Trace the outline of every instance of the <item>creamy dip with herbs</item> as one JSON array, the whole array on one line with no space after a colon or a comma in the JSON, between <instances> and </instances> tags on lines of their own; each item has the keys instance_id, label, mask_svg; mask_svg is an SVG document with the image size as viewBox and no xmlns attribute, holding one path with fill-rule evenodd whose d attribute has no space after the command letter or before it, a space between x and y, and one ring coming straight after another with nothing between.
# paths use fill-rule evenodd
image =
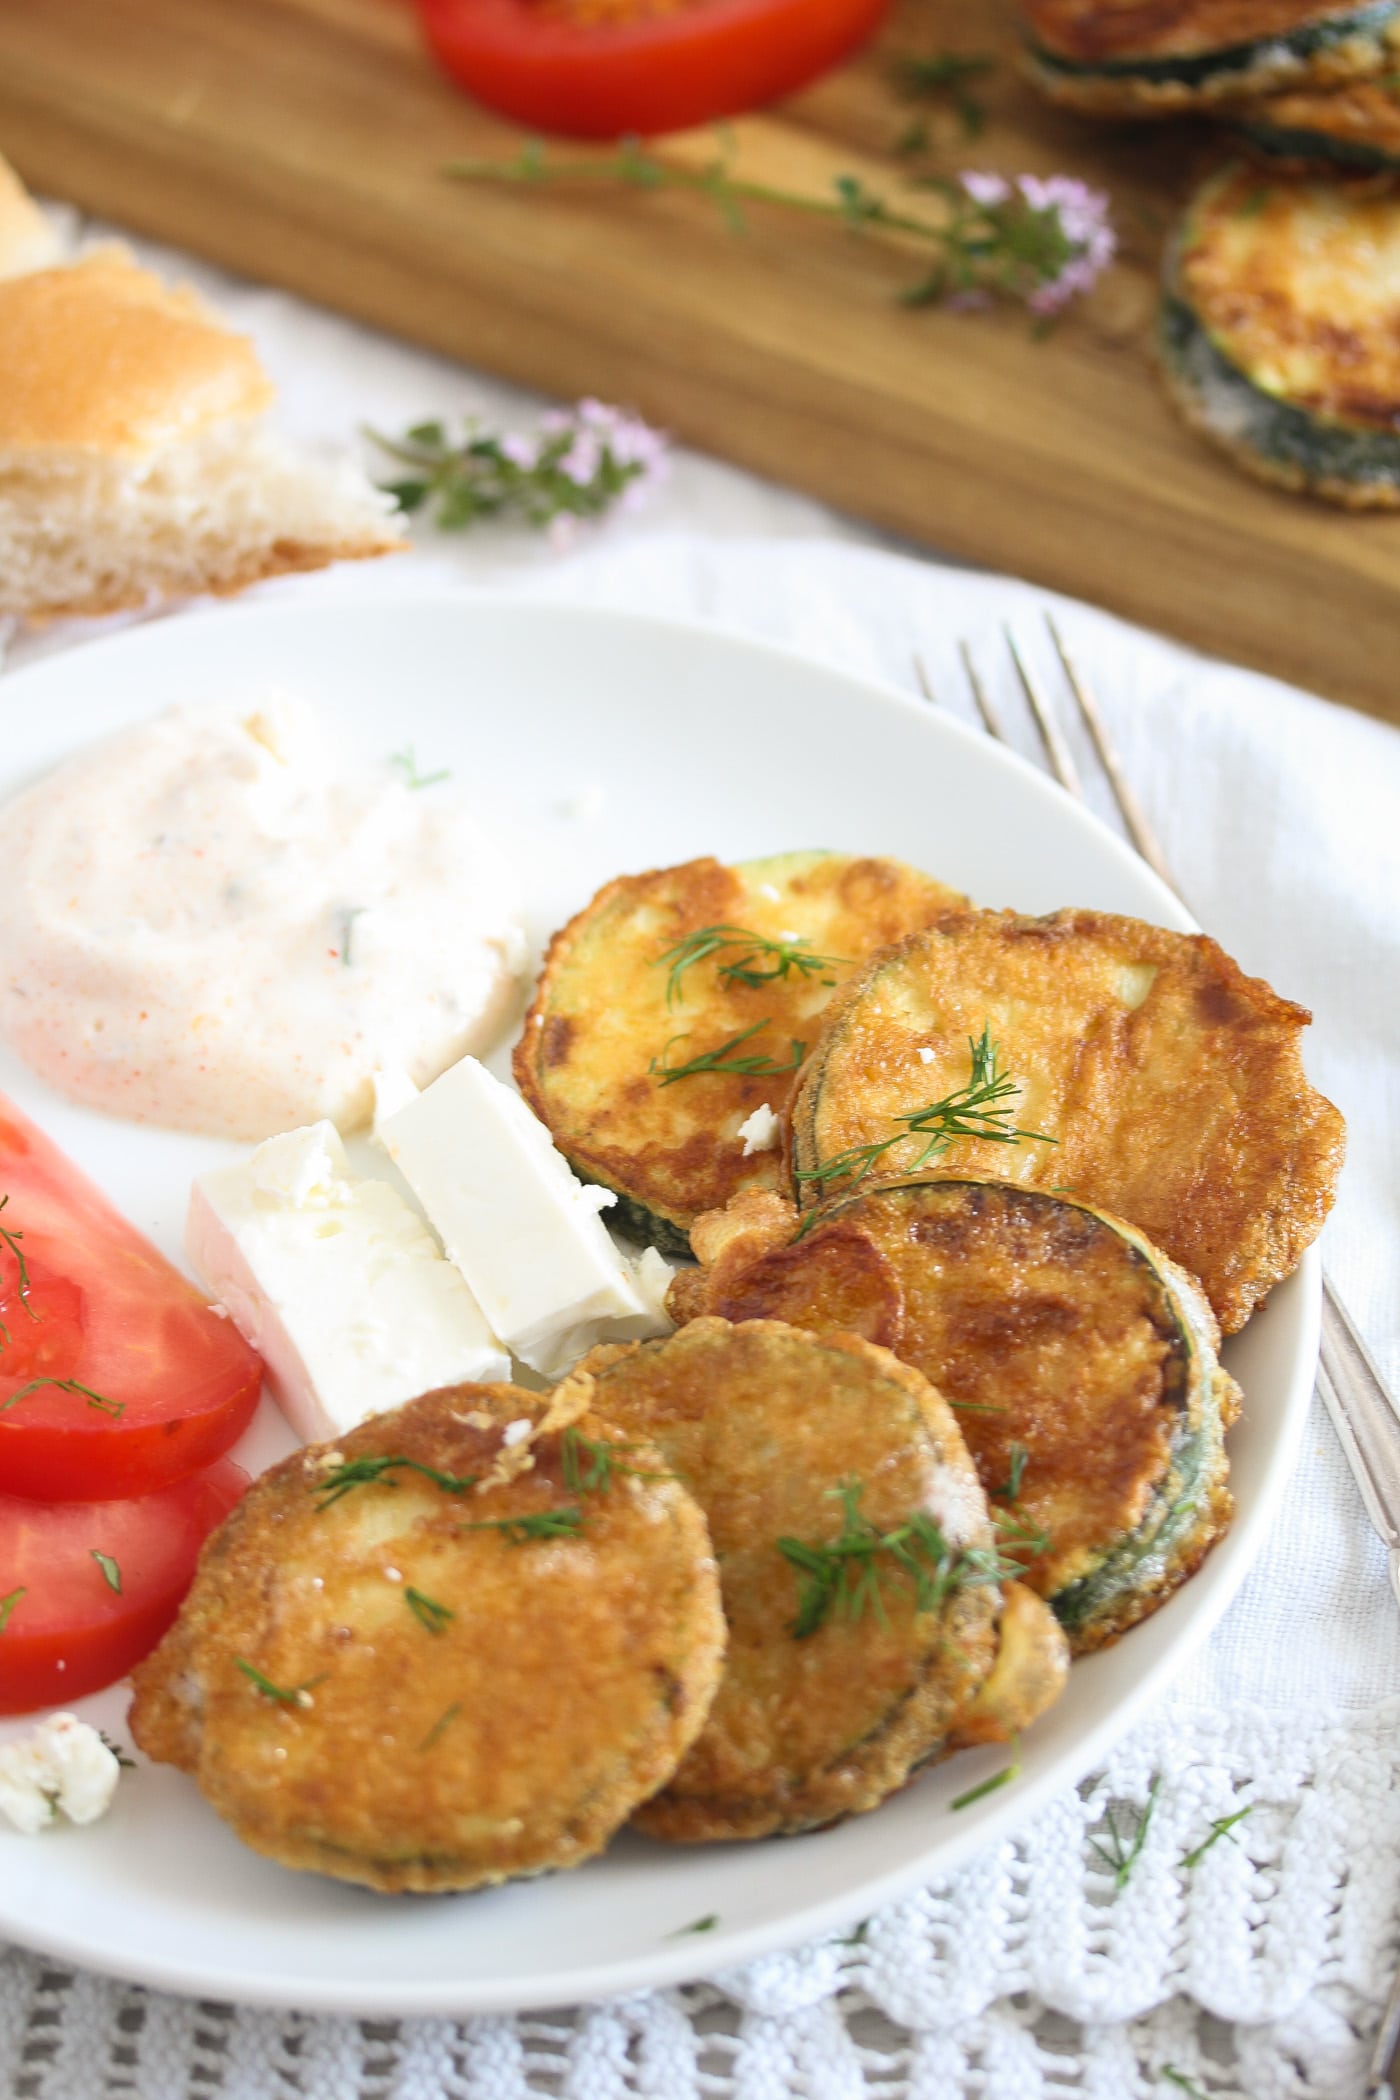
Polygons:
<instances>
[{"instance_id":1,"label":"creamy dip with herbs","mask_svg":"<svg viewBox=\"0 0 1400 2100\"><path fill-rule=\"evenodd\" d=\"M0 810L0 1028L28 1065L66 1095L121 1116L253 1141L327 1116L345 1130L369 1120L373 1072L401 1066L422 1086L464 1054L484 1049L504 1021L526 954L512 875L440 778L416 788L413 766L349 760L333 722L298 703L277 700L252 713L180 707L74 758Z\"/></svg>"}]
</instances>

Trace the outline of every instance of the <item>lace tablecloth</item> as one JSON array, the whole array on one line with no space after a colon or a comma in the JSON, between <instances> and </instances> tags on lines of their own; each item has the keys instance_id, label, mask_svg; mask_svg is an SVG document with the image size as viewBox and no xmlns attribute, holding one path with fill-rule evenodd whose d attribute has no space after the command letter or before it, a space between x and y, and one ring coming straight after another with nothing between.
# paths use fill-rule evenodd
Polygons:
<instances>
[{"instance_id":1,"label":"lace tablecloth","mask_svg":"<svg viewBox=\"0 0 1400 2100\"><path fill-rule=\"evenodd\" d=\"M1215 1636L1158 1709L1099 1770L1006 1843L851 1934L674 1992L566 2013L463 2021L356 2022L181 2001L0 1949L0 2089L18 2100L304 2098L308 2100L701 2100L1164 2100L1192 2090L1216 2100L1347 2100L1362 2089L1367 2038L1400 1952L1400 1631L1381 1556L1321 1410L1262 1558ZM1400 1381L1400 735L1264 680L1227 670L1081 609L1065 614L1123 751L1197 912L1244 965L1315 1008L1308 1070L1349 1116L1353 1155L1328 1237L1328 1259L1392 1382ZM505 541L429 542L415 560L274 590L393 592L451 579L715 620L907 683L917 646L952 702L968 711L953 642L965 635L998 667L1004 597L982 578L870 550L869 537L792 498L705 462L684 461L659 514L588 542L565 561ZM228 310L256 331L285 388L289 422L316 437L512 397L278 295L238 288L202 272ZM1130 1842L1151 1803L1145 1839L1121 1888L1102 1860L1109 1811ZM1182 1865L1211 1823L1249 1809L1191 1868ZM71 640L57 632L11 651L15 663ZM1036 598L1027 592L1017 623L1034 638ZM1008 682L1004 705L1033 749Z\"/></svg>"}]
</instances>

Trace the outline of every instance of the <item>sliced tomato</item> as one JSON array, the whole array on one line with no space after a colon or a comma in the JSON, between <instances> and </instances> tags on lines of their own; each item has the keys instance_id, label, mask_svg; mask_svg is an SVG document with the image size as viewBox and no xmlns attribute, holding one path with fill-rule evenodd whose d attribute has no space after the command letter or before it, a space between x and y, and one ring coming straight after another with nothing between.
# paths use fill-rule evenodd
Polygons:
<instances>
[{"instance_id":1,"label":"sliced tomato","mask_svg":"<svg viewBox=\"0 0 1400 2100\"><path fill-rule=\"evenodd\" d=\"M250 1477L229 1459L147 1496L119 1501L42 1503L0 1493L0 1713L11 1714L66 1702L114 1682L154 1647L174 1619L193 1578L202 1542L241 1498Z\"/></svg>"},{"instance_id":2,"label":"sliced tomato","mask_svg":"<svg viewBox=\"0 0 1400 2100\"><path fill-rule=\"evenodd\" d=\"M0 1491L48 1499L110 1499L142 1494L195 1472L226 1452L251 1419L259 1396L262 1363L230 1323L211 1312L201 1293L116 1212L97 1188L5 1098L0 1098Z\"/></svg>"},{"instance_id":3,"label":"sliced tomato","mask_svg":"<svg viewBox=\"0 0 1400 2100\"><path fill-rule=\"evenodd\" d=\"M481 101L532 128L580 137L648 136L716 121L787 95L843 59L877 29L890 0L416 0L429 45L447 71Z\"/></svg>"}]
</instances>

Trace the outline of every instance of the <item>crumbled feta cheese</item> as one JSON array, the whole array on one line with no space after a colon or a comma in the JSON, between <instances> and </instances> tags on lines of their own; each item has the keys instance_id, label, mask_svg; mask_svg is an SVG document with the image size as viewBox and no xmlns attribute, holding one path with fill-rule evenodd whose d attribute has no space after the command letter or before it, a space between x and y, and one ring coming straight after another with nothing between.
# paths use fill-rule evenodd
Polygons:
<instances>
[{"instance_id":1,"label":"crumbled feta cheese","mask_svg":"<svg viewBox=\"0 0 1400 2100\"><path fill-rule=\"evenodd\" d=\"M408 1073L400 1067L378 1069L372 1076L373 1108L373 1125L376 1135L382 1122L417 1097L419 1089Z\"/></svg>"},{"instance_id":2,"label":"crumbled feta cheese","mask_svg":"<svg viewBox=\"0 0 1400 2100\"><path fill-rule=\"evenodd\" d=\"M60 1812L77 1825L97 1820L109 1808L120 1774L119 1762L98 1731L71 1714L58 1713L38 1723L28 1735L0 1745L0 1812L23 1833L33 1835L55 1821Z\"/></svg>"},{"instance_id":3,"label":"crumbled feta cheese","mask_svg":"<svg viewBox=\"0 0 1400 2100\"><path fill-rule=\"evenodd\" d=\"M519 1418L509 1423L503 1432L503 1445L507 1448L513 1448L529 1436L532 1424L528 1418Z\"/></svg>"},{"instance_id":4,"label":"crumbled feta cheese","mask_svg":"<svg viewBox=\"0 0 1400 2100\"><path fill-rule=\"evenodd\" d=\"M630 1259L629 1264L634 1285L662 1332L669 1332L673 1325L666 1308L666 1295L677 1271L654 1246L649 1246L637 1257Z\"/></svg>"},{"instance_id":5,"label":"crumbled feta cheese","mask_svg":"<svg viewBox=\"0 0 1400 2100\"><path fill-rule=\"evenodd\" d=\"M580 1206L600 1213L616 1205L619 1199L616 1191L599 1185L582 1183L579 1193Z\"/></svg>"},{"instance_id":6,"label":"crumbled feta cheese","mask_svg":"<svg viewBox=\"0 0 1400 2100\"><path fill-rule=\"evenodd\" d=\"M775 902L781 901L781 893L777 886L765 883L758 886L758 894L770 901Z\"/></svg>"},{"instance_id":7,"label":"crumbled feta cheese","mask_svg":"<svg viewBox=\"0 0 1400 2100\"><path fill-rule=\"evenodd\" d=\"M746 1157L773 1149L781 1142L782 1123L769 1104L760 1104L740 1126L737 1135L744 1140L742 1156Z\"/></svg>"},{"instance_id":8,"label":"crumbled feta cheese","mask_svg":"<svg viewBox=\"0 0 1400 2100\"><path fill-rule=\"evenodd\" d=\"M936 1052L928 1046L919 1046L917 1054L922 1064L927 1065L935 1061Z\"/></svg>"}]
</instances>

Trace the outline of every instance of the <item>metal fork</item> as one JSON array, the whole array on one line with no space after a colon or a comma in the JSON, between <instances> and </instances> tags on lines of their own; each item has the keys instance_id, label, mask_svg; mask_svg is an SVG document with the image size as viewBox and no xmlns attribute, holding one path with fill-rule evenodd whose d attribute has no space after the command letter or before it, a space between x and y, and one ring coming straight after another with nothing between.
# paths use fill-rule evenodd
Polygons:
<instances>
[{"instance_id":1,"label":"metal fork","mask_svg":"<svg viewBox=\"0 0 1400 2100\"><path fill-rule=\"evenodd\" d=\"M1325 1270L1317 1390L1327 1409L1373 1525L1387 1550L1391 1588L1400 1604L1400 1410ZM1140 855L1179 899L1183 897L1142 806L1126 778L1094 695L1051 615L1045 622L1065 676L1130 838ZM1086 799L1078 768L1046 693L1010 626L1003 630L1012 662L1038 731L1050 769L1068 793L1081 802ZM1377 2039L1364 2100L1393 2100L1388 2074L1400 2034L1400 1977L1396 1976ZM987 732L1002 743L1011 741L965 640L958 646L971 693ZM937 696L922 655L915 654L915 671L924 696L936 705Z\"/></svg>"}]
</instances>

